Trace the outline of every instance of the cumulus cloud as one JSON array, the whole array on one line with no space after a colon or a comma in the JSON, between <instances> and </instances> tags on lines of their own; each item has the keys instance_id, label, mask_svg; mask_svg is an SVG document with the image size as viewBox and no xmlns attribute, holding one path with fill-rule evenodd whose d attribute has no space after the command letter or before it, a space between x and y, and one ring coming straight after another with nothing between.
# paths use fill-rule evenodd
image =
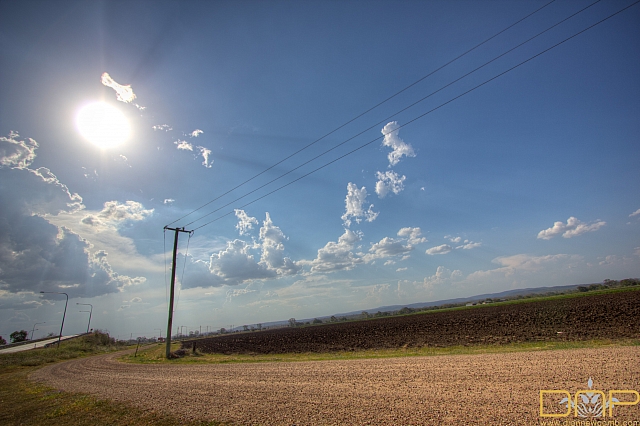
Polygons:
<instances>
[{"instance_id":1,"label":"cumulus cloud","mask_svg":"<svg viewBox=\"0 0 640 426\"><path fill-rule=\"evenodd\" d=\"M403 156L410 157L415 157L416 155L411 145L405 142L398 136L399 132L399 126L397 122L393 121L384 126L381 131L384 136L383 145L391 148L392 150L388 155L390 166L394 166L399 163L399 162Z\"/></svg>"},{"instance_id":2,"label":"cumulus cloud","mask_svg":"<svg viewBox=\"0 0 640 426\"><path fill-rule=\"evenodd\" d=\"M174 143L177 147L178 150L186 150L193 151L193 145L186 141L182 140L177 140L179 141L175 141Z\"/></svg>"},{"instance_id":3,"label":"cumulus cloud","mask_svg":"<svg viewBox=\"0 0 640 426\"><path fill-rule=\"evenodd\" d=\"M61 213L76 213L85 208L79 195L71 192L49 169L41 168L34 170L27 167L33 159L38 144L34 141L25 144L35 151L26 150L18 157L10 153L0 158L14 158L0 164L0 199L10 201L0 203L0 226L4 231L0 233L0 290L11 293L47 291L64 291L75 297L83 296L88 297L119 291L126 286L139 284L145 281L144 277L130 277L116 273L108 263L106 251L92 252L92 244L66 227L53 225L50 220ZM16 139L18 135L10 135L9 139Z\"/></svg>"},{"instance_id":4,"label":"cumulus cloud","mask_svg":"<svg viewBox=\"0 0 640 426\"><path fill-rule=\"evenodd\" d=\"M317 257L312 261L304 261L298 262L302 265L311 265L311 273L324 272L333 272L343 270L348 270L353 269L357 264L364 263L362 258L353 253L356 244L361 241L361 235L346 228L344 234L340 236L337 242L328 242L323 248L319 249Z\"/></svg>"},{"instance_id":5,"label":"cumulus cloud","mask_svg":"<svg viewBox=\"0 0 640 426\"><path fill-rule=\"evenodd\" d=\"M100 227L115 226L126 221L140 221L145 219L153 214L154 209L145 209L141 203L133 201L127 201L123 204L116 201L104 202L104 208L96 214L90 214L84 217L80 222L86 225Z\"/></svg>"},{"instance_id":6,"label":"cumulus cloud","mask_svg":"<svg viewBox=\"0 0 640 426\"><path fill-rule=\"evenodd\" d=\"M235 209L235 214L238 220L238 222L235 228L238 230L240 235L245 235L249 233L248 231L252 229L254 225L258 225L258 221L255 217L251 217L247 215L245 211L240 209Z\"/></svg>"},{"instance_id":7,"label":"cumulus cloud","mask_svg":"<svg viewBox=\"0 0 640 426\"><path fill-rule=\"evenodd\" d=\"M629 217L633 217L638 216L640 215L640 209L637 210L629 215Z\"/></svg>"},{"instance_id":8,"label":"cumulus cloud","mask_svg":"<svg viewBox=\"0 0 640 426\"><path fill-rule=\"evenodd\" d=\"M406 238L408 243L414 245L426 242L428 241L425 237L421 237L421 228L417 227L412 228L410 227L406 227L400 229L397 234L398 236Z\"/></svg>"},{"instance_id":9,"label":"cumulus cloud","mask_svg":"<svg viewBox=\"0 0 640 426\"><path fill-rule=\"evenodd\" d=\"M287 239L283 232L272 221L270 215L266 212L266 217L259 232L259 239L251 244L239 239L228 242L224 249L212 254L208 262L194 259L190 257L183 288L204 287L216 287L224 285L237 285L247 282L293 275L299 272L302 267L284 255L284 243ZM236 215L239 220L238 227L243 233L257 223L256 219L248 216L243 210L236 210ZM259 250L261 255L258 261L252 251Z\"/></svg>"},{"instance_id":10,"label":"cumulus cloud","mask_svg":"<svg viewBox=\"0 0 640 426\"><path fill-rule=\"evenodd\" d=\"M131 103L136 97L130 85L121 85L111 78L109 74L105 72L102 74L101 79L102 84L113 89L116 93L118 102L119 101L127 103Z\"/></svg>"},{"instance_id":11,"label":"cumulus cloud","mask_svg":"<svg viewBox=\"0 0 640 426\"><path fill-rule=\"evenodd\" d=\"M275 226L272 221L267 211L265 221L263 221L263 225L260 230L260 246L262 250L261 259L260 263L266 265L267 269L276 271L279 276L290 275L296 274L300 270L300 266L296 265L290 258L284 256L284 246L283 241L288 240L279 227Z\"/></svg>"},{"instance_id":12,"label":"cumulus cloud","mask_svg":"<svg viewBox=\"0 0 640 426\"><path fill-rule=\"evenodd\" d=\"M168 198L163 201L163 204L167 204L168 205L173 204L175 201L175 199Z\"/></svg>"},{"instance_id":13,"label":"cumulus cloud","mask_svg":"<svg viewBox=\"0 0 640 426\"><path fill-rule=\"evenodd\" d=\"M406 176L399 176L396 172L392 171L382 172L378 171L376 174L378 181L376 182L375 191L379 198L383 198L390 192L397 194L404 190L404 181L406 180Z\"/></svg>"},{"instance_id":14,"label":"cumulus cloud","mask_svg":"<svg viewBox=\"0 0 640 426\"><path fill-rule=\"evenodd\" d=\"M139 284L145 281L144 277L130 277L117 274L108 263L106 253L99 252L91 254L91 244L64 227L58 228L39 216L24 217L0 237L0 287L10 292L34 291L65 291L73 297L91 297L102 294L116 292L127 286Z\"/></svg>"},{"instance_id":15,"label":"cumulus cloud","mask_svg":"<svg viewBox=\"0 0 640 426\"><path fill-rule=\"evenodd\" d=\"M555 222L553 227L543 230L539 232L537 238L540 239L548 240L560 234L565 238L571 238L589 232L593 232L606 225L606 222L598 220L589 224L581 222L581 221L574 217L570 217L565 225L562 221Z\"/></svg>"},{"instance_id":16,"label":"cumulus cloud","mask_svg":"<svg viewBox=\"0 0 640 426\"><path fill-rule=\"evenodd\" d=\"M199 135L204 133L203 131L199 129L196 129L190 133L190 137L198 137Z\"/></svg>"},{"instance_id":17,"label":"cumulus cloud","mask_svg":"<svg viewBox=\"0 0 640 426\"><path fill-rule=\"evenodd\" d=\"M453 249L450 245L446 244L443 244L426 250L426 254L431 255L446 254L452 251Z\"/></svg>"},{"instance_id":18,"label":"cumulus cloud","mask_svg":"<svg viewBox=\"0 0 640 426\"><path fill-rule=\"evenodd\" d=\"M200 154L203 158L203 160L202 165L206 167L207 168L211 168L212 166L213 160L209 161L209 158L212 152L212 151L202 146L198 146L196 147L200 150Z\"/></svg>"},{"instance_id":19,"label":"cumulus cloud","mask_svg":"<svg viewBox=\"0 0 640 426\"><path fill-rule=\"evenodd\" d=\"M368 194L364 186L359 190L356 184L349 182L347 188L347 195L345 199L345 204L346 208L345 212L341 217L346 227L350 227L353 218L359 224L363 219L369 222L375 221L379 213L373 211L373 204L371 204L367 210L364 209L364 205Z\"/></svg>"},{"instance_id":20,"label":"cumulus cloud","mask_svg":"<svg viewBox=\"0 0 640 426\"><path fill-rule=\"evenodd\" d=\"M462 245L456 247L456 249L463 249L468 250L476 248L481 246L483 244L479 242L474 242L467 240L464 241L466 242Z\"/></svg>"},{"instance_id":21,"label":"cumulus cloud","mask_svg":"<svg viewBox=\"0 0 640 426\"><path fill-rule=\"evenodd\" d=\"M364 261L369 262L375 259L404 255L413 250L413 246L410 244L404 244L404 240L397 240L389 237L385 237L377 243L372 243L368 254L364 256Z\"/></svg>"},{"instance_id":22,"label":"cumulus cloud","mask_svg":"<svg viewBox=\"0 0 640 426\"><path fill-rule=\"evenodd\" d=\"M38 147L38 143L34 140L30 138L21 141L18 132L10 131L8 137L0 137L0 167L12 167L21 169L29 167L37 155L35 152Z\"/></svg>"},{"instance_id":23,"label":"cumulus cloud","mask_svg":"<svg viewBox=\"0 0 640 426\"><path fill-rule=\"evenodd\" d=\"M431 276L424 278L423 285L427 288L432 288L436 286L440 286L444 285L449 284L453 281L461 280L463 277L462 271L458 270L451 271L443 266L438 266L435 274Z\"/></svg>"}]
</instances>

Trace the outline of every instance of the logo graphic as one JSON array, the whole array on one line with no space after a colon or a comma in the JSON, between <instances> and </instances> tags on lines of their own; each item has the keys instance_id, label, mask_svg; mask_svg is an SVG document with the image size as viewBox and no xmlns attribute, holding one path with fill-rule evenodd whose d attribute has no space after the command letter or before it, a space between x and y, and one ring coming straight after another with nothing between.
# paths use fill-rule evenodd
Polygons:
<instances>
[{"instance_id":1,"label":"logo graphic","mask_svg":"<svg viewBox=\"0 0 640 426\"><path fill-rule=\"evenodd\" d=\"M614 417L614 407L619 406L626 406L637 405L640 401L640 394L634 390L610 390L607 397L604 391L593 389L593 381L590 377L587 384L589 389L579 390L572 396L570 392L566 390L540 390L540 417L567 417L574 413L574 417L587 418L591 418ZM566 407L566 412L554 413L545 412L545 396L552 396L560 394L564 396L558 404ZM633 401L624 400L624 401L619 400L616 396L622 397L623 395L635 397Z\"/></svg>"}]
</instances>

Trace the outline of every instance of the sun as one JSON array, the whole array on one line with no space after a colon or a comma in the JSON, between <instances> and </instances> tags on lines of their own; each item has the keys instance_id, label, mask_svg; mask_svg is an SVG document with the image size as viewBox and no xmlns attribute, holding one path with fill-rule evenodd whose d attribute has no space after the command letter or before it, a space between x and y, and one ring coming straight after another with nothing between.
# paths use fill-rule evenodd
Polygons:
<instances>
[{"instance_id":1,"label":"sun","mask_svg":"<svg viewBox=\"0 0 640 426\"><path fill-rule=\"evenodd\" d=\"M76 125L81 135L89 141L101 148L105 149L119 145L127 140L130 135L130 126L125 116L116 108L104 102L96 102L85 106L79 111L76 117Z\"/></svg>"}]
</instances>

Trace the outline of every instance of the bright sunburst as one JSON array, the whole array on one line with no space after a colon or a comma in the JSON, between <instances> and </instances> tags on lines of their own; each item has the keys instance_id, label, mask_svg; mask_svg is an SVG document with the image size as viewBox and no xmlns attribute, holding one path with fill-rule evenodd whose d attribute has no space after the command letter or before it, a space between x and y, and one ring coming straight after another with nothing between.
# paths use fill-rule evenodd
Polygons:
<instances>
[{"instance_id":1,"label":"bright sunburst","mask_svg":"<svg viewBox=\"0 0 640 426\"><path fill-rule=\"evenodd\" d=\"M108 148L116 146L129 139L130 127L128 122L124 115L116 108L108 104L101 102L96 102L83 107L78 113L76 117L76 122L78 129L83 137L101 148Z\"/></svg>"}]
</instances>

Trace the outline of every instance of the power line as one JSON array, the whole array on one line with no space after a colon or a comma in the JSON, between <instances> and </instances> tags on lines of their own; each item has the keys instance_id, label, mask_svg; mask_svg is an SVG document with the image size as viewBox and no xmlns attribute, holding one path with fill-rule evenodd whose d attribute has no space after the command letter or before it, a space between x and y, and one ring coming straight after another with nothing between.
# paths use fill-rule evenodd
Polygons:
<instances>
[{"instance_id":1,"label":"power line","mask_svg":"<svg viewBox=\"0 0 640 426\"><path fill-rule=\"evenodd\" d=\"M282 178L334 150L379 125L391 119L401 113L413 107L450 86L465 78L533 40L596 4L602 0L596 0L596 1L533 36L521 43L497 56L436 90L424 97L401 109L386 117L342 142L306 161L264 184L254 189L218 208L190 222L184 226L189 226L236 202Z\"/></svg>"},{"instance_id":2,"label":"power line","mask_svg":"<svg viewBox=\"0 0 640 426\"><path fill-rule=\"evenodd\" d=\"M600 24L630 8L640 2L640 0L638 0L627 6L595 23L565 39L529 58L466 91L428 111L414 118L395 129L397 130L404 127L414 122L460 98L468 94L496 79L514 70L549 51L557 47ZM243 208L260 200L334 163L362 149L381 138L377 137L365 143L354 149L291 181L239 207ZM195 228L193 231L200 229L234 212L231 211L219 217Z\"/></svg>"},{"instance_id":3,"label":"power line","mask_svg":"<svg viewBox=\"0 0 640 426\"><path fill-rule=\"evenodd\" d=\"M392 99L439 71L483 45L503 33L555 2L555 0L552 0L500 31L451 60L444 64L407 86L351 119L329 132L272 165L262 171L225 192L197 208L168 224L167 226L171 225L187 217L235 190L241 187L270 170L287 160L291 158L334 133Z\"/></svg>"}]
</instances>

